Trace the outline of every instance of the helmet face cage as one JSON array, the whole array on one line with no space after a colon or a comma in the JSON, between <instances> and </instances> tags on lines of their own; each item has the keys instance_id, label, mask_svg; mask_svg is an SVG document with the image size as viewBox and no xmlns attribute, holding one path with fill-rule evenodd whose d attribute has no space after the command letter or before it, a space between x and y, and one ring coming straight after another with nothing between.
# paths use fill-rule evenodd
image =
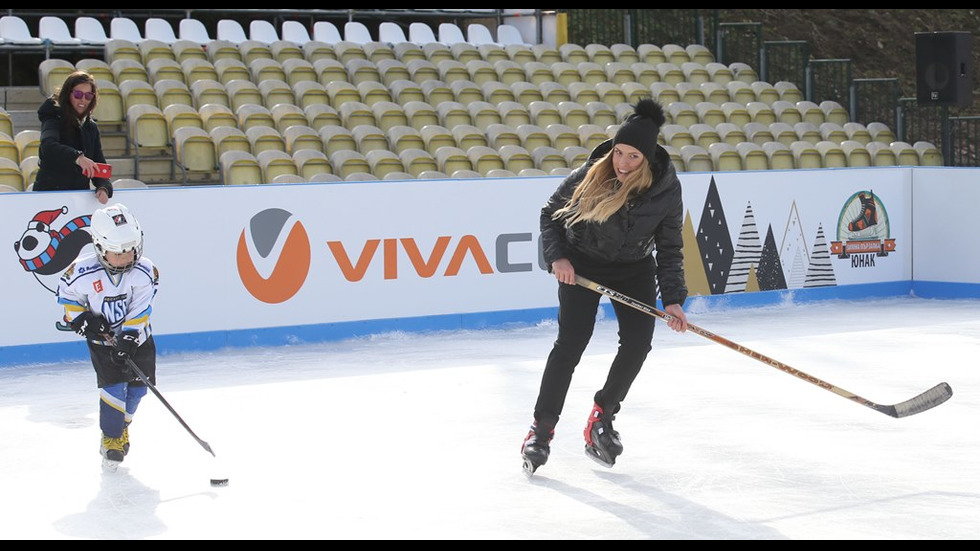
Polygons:
<instances>
[{"instance_id":1,"label":"helmet face cage","mask_svg":"<svg viewBox=\"0 0 980 551\"><path fill-rule=\"evenodd\" d=\"M94 212L91 219L91 232L93 244L98 260L105 270L112 274L119 274L127 272L133 268L142 255L143 243L143 233L137 220L124 205L118 204ZM133 260L124 266L115 266L107 260L107 253L125 253L129 251L134 251Z\"/></svg>"}]
</instances>

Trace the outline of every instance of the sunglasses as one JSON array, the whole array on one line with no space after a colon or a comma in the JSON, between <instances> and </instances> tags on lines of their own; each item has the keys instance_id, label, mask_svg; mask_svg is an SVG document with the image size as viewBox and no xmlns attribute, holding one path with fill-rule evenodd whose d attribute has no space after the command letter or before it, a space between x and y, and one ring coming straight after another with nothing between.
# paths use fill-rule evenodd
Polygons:
<instances>
[{"instance_id":1,"label":"sunglasses","mask_svg":"<svg viewBox=\"0 0 980 551\"><path fill-rule=\"evenodd\" d=\"M80 100L84 98L86 100L91 101L94 97L94 93L90 92L85 92L78 90L72 91L72 96L76 99Z\"/></svg>"}]
</instances>

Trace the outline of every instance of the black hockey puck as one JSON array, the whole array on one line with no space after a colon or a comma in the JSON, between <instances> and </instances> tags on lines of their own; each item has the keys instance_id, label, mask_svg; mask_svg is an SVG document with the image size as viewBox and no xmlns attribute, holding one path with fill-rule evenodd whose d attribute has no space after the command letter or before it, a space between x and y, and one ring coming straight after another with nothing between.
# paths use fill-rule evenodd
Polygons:
<instances>
[{"instance_id":1,"label":"black hockey puck","mask_svg":"<svg viewBox=\"0 0 980 551\"><path fill-rule=\"evenodd\" d=\"M216 487L223 487L228 485L229 483L229 479L225 478L223 479L211 479L210 482L211 486Z\"/></svg>"}]
</instances>

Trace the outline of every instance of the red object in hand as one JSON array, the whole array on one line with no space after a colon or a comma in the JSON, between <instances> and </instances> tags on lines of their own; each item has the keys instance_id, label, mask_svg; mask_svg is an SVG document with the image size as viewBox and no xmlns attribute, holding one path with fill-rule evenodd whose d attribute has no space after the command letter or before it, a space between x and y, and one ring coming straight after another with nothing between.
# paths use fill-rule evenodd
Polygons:
<instances>
[{"instance_id":1,"label":"red object in hand","mask_svg":"<svg viewBox=\"0 0 980 551\"><path fill-rule=\"evenodd\" d=\"M93 177L104 178L110 178L112 174L112 166L108 164L102 163L95 163L95 173Z\"/></svg>"}]
</instances>

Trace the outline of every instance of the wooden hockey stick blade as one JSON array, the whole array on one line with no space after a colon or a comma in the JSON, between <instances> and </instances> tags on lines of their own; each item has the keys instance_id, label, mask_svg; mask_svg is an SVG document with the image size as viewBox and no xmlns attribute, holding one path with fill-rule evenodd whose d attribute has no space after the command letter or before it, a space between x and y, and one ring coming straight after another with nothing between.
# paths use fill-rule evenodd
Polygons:
<instances>
[{"instance_id":1,"label":"wooden hockey stick blade","mask_svg":"<svg viewBox=\"0 0 980 551\"><path fill-rule=\"evenodd\" d=\"M812 384L867 407L895 418L907 417L934 408L951 398L952 392L950 385L944 382L908 400L892 405L878 404L792 367L727 339L688 322L688 330L706 338ZM666 321L673 319L669 314L614 290L577 275L576 283L611 299Z\"/></svg>"}]
</instances>

